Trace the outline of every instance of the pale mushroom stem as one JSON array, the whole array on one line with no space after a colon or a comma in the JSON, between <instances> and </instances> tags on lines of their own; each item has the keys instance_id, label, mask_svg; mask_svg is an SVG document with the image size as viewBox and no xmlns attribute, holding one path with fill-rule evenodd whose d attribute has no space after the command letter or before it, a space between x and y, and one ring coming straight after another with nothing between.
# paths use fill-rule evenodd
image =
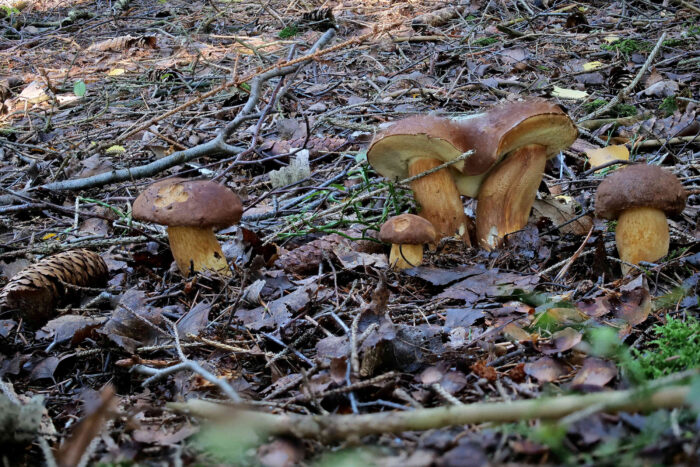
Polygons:
<instances>
[{"instance_id":1,"label":"pale mushroom stem","mask_svg":"<svg viewBox=\"0 0 700 467\"><path fill-rule=\"evenodd\" d=\"M624 210L619 216L616 231L616 244L620 259L628 263L637 264L641 261L653 262L667 255L669 246L669 229L665 213L661 210L648 207L637 207ZM622 271L625 275L631 267L622 263Z\"/></svg>"},{"instance_id":2,"label":"pale mushroom stem","mask_svg":"<svg viewBox=\"0 0 700 467\"><path fill-rule=\"evenodd\" d=\"M212 270L224 275L231 275L226 259L211 227L196 227L168 226L168 234L171 251L181 273L186 277L192 268L195 271Z\"/></svg>"},{"instance_id":3,"label":"pale mushroom stem","mask_svg":"<svg viewBox=\"0 0 700 467\"><path fill-rule=\"evenodd\" d=\"M423 245L397 244L392 244L389 260L392 268L397 270L401 270L418 266L422 263L423 257Z\"/></svg>"},{"instance_id":4,"label":"pale mushroom stem","mask_svg":"<svg viewBox=\"0 0 700 467\"><path fill-rule=\"evenodd\" d=\"M521 229L526 225L535 199L538 187L541 181L547 159L546 148L540 145L532 144L522 147L512 152L488 174L479 191L476 215L476 231L478 244L487 251L499 247L505 235Z\"/></svg>"},{"instance_id":5,"label":"pale mushroom stem","mask_svg":"<svg viewBox=\"0 0 700 467\"><path fill-rule=\"evenodd\" d=\"M461 236L469 245L468 226L468 219L465 214L461 198L454 181L448 169L445 168L410 182L416 200L421 208L420 216L432 223L438 234L438 240L444 237ZM417 158L412 161L408 168L409 176L414 176L434 168L442 164L440 160L429 158Z\"/></svg>"}]
</instances>

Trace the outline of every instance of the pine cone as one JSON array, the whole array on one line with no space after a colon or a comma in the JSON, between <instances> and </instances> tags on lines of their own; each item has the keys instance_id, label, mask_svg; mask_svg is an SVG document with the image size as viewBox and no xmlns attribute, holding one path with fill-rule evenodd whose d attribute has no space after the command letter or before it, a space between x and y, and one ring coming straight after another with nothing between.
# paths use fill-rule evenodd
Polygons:
<instances>
[{"instance_id":1,"label":"pine cone","mask_svg":"<svg viewBox=\"0 0 700 467\"><path fill-rule=\"evenodd\" d=\"M25 322L34 327L39 327L52 318L55 307L62 300L76 296L75 291L62 283L78 286L91 287L103 286L106 282L108 275L107 265L99 255L87 250L81 249L63 252L43 259L37 263L23 270L13 277L0 292L0 310L7 309L16 311Z\"/></svg>"}]
</instances>

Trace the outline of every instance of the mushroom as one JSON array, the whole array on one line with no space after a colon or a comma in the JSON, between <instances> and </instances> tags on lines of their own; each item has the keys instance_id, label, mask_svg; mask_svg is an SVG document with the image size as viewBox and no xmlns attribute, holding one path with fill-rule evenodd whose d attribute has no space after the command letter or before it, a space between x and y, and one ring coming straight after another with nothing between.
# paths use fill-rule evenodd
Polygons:
<instances>
[{"instance_id":1,"label":"mushroom","mask_svg":"<svg viewBox=\"0 0 700 467\"><path fill-rule=\"evenodd\" d=\"M471 148L455 123L447 119L430 116L416 116L399 121L375 137L367 153L368 162L378 173L392 180L402 179L422 173L456 158ZM459 192L449 169L445 168L412 181L411 186L416 200L421 209L420 215L433 225L438 235L437 239L457 235L462 237L468 242L468 221ZM459 161L452 166L458 171L464 168L465 161Z\"/></svg>"},{"instance_id":2,"label":"mushroom","mask_svg":"<svg viewBox=\"0 0 700 467\"><path fill-rule=\"evenodd\" d=\"M238 196L225 186L206 180L189 180L178 178L173 178L154 183L138 196L133 205L133 219L153 222L168 226L168 234L171 251L181 273L186 276L191 271L213 270L225 275L230 275L227 262L212 229L237 224L242 214L242 205Z\"/></svg>"},{"instance_id":3,"label":"mushroom","mask_svg":"<svg viewBox=\"0 0 700 467\"><path fill-rule=\"evenodd\" d=\"M667 255L669 246L669 231L666 216L681 214L686 204L687 193L675 175L655 165L637 164L619 169L605 179L598 187L595 202L595 213L597 217L612 220L617 219L616 234L616 243L619 256L622 261L632 264L637 264L641 261L653 262ZM623 275L629 271L630 266L622 264Z\"/></svg>"},{"instance_id":4,"label":"mushroom","mask_svg":"<svg viewBox=\"0 0 700 467\"><path fill-rule=\"evenodd\" d=\"M489 250L498 247L505 235L521 229L526 225L545 167L546 161L574 142L578 133L574 124L558 105L538 98L524 101L506 103L481 114L468 117L457 122L462 136L475 151L463 168L453 172L457 187L461 194L472 197L478 196L476 215L476 236L480 247Z\"/></svg>"},{"instance_id":5,"label":"mushroom","mask_svg":"<svg viewBox=\"0 0 700 467\"><path fill-rule=\"evenodd\" d=\"M437 233L433 225L428 221L422 217L411 214L402 214L388 219L381 227L379 236L380 240L392 244L389 261L392 268L400 270L418 266L422 263L423 255L423 244L433 243L436 239Z\"/></svg>"}]
</instances>

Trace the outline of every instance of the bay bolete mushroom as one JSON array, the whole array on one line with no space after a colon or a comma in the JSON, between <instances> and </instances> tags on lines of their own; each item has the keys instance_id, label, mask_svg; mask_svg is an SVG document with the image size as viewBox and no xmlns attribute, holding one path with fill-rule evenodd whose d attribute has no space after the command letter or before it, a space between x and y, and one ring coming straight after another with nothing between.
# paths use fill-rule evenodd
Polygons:
<instances>
[{"instance_id":1,"label":"bay bolete mushroom","mask_svg":"<svg viewBox=\"0 0 700 467\"><path fill-rule=\"evenodd\" d=\"M436 239L437 233L433 225L428 221L422 217L411 214L402 214L388 219L381 227L379 236L380 240L392 244L389 260L391 267L400 270L418 266L422 263L423 257L423 244L433 243Z\"/></svg>"},{"instance_id":2,"label":"bay bolete mushroom","mask_svg":"<svg viewBox=\"0 0 700 467\"><path fill-rule=\"evenodd\" d=\"M427 171L456 158L471 148L455 123L447 119L431 116L417 116L401 120L376 136L367 153L368 162L379 174L392 180L404 179ZM420 215L433 225L438 235L437 239L457 235L463 237L468 243L468 221L459 192L449 169L445 168L410 182L416 200L421 209ZM461 160L452 166L458 171L464 168L465 162Z\"/></svg>"},{"instance_id":3,"label":"bay bolete mushroom","mask_svg":"<svg viewBox=\"0 0 700 467\"><path fill-rule=\"evenodd\" d=\"M545 167L546 161L573 143L578 135L575 125L559 106L542 99L532 99L524 101L504 103L486 112L459 120L458 125L462 137L475 152L464 167L453 173L460 194L478 198L476 214L476 235L479 246L490 251L499 246L504 236L521 229L526 225Z\"/></svg>"},{"instance_id":4,"label":"bay bolete mushroom","mask_svg":"<svg viewBox=\"0 0 700 467\"><path fill-rule=\"evenodd\" d=\"M242 215L242 205L239 197L225 186L206 180L189 180L178 178L173 178L154 183L138 196L133 205L133 219L152 222L168 226L168 236L173 256L181 273L186 275L193 271L211 270L230 276L228 265L213 230L238 223Z\"/></svg>"},{"instance_id":5,"label":"bay bolete mushroom","mask_svg":"<svg viewBox=\"0 0 700 467\"><path fill-rule=\"evenodd\" d=\"M612 220L617 219L616 233L616 245L620 259L631 264L637 264L641 261L653 262L667 255L669 246L669 230L666 216L680 214L685 208L687 193L675 175L657 166L644 164L628 165L614 172L599 185L595 201L595 213L597 217ZM629 271L630 266L622 264L623 275Z\"/></svg>"}]
</instances>

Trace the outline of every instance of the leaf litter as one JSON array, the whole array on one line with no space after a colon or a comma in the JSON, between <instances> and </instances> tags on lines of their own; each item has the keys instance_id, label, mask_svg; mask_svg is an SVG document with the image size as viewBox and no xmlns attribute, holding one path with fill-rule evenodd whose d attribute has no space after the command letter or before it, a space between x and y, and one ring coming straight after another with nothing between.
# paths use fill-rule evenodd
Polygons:
<instances>
[{"instance_id":1,"label":"leaf litter","mask_svg":"<svg viewBox=\"0 0 700 467\"><path fill-rule=\"evenodd\" d=\"M110 281L54 281L25 294L0 317L0 378L13 412L34 407L25 395L43 393L48 412L38 415L58 431L41 430L64 466L84 456L97 462L161 462L176 454L182 462L281 465L318 462L338 448L336 444L280 437L239 445L199 432L197 421L166 409L167 401L221 397L221 386L196 371L169 372L149 382L139 367L166 369L188 361L217 376L262 410L320 414L365 414L484 402L528 400L552 392L625 390L636 380L620 355L602 354L592 334L610 328L621 343L636 349L648 348L651 327L673 317L697 316L698 164L697 61L687 52L698 43L697 11L683 2L565 5L548 2L466 2L446 7L426 2L346 2L318 10L302 4L170 3L117 2L111 11L121 23L105 22L106 12L70 9L49 0L45 10L16 6L20 14L1 14L0 77L0 287L53 254L87 248L104 258ZM388 270L387 247L376 240L378 226L392 214L417 211L410 192L378 176L366 163L365 148L376 130L408 114L469 115L502 101L534 96L556 100L576 121L610 102L642 69L641 84L629 89L621 103L581 124L582 134L573 146L549 162L528 227L510 236L501 250L486 253L449 239L426 253L425 265L398 273ZM562 454L562 445L573 446L591 461L607 460L604 441L631 439L631 456L642 451L634 437L652 423L649 415L590 415L567 426L564 445L542 436L548 425L435 429L426 433L364 437L361 444L380 447L365 464L457 465L463 460L531 463L581 461L581 454ZM245 227L218 232L233 273L229 280L207 272L184 278L174 269L164 229L134 222L128 213L135 197L149 182L167 176L214 178L242 195ZM623 164L592 169L623 160L658 164L675 173L691 194L684 214L671 219L671 254L633 279L620 276L612 226L592 224L593 197L600 179ZM257 108L227 136L242 152L180 161L144 178L140 174L79 190L47 189L43 185L111 174L159 160L212 139L237 116L251 95L251 80L205 95L222 83L303 54L329 28L336 28L335 44L367 34L367 38L316 59L292 74L263 83ZM651 440L644 457L661 463L682 462L699 454L691 421L680 419L677 430ZM46 455L37 443L2 456L17 465L40 463ZM304 169L275 187L270 176L301 161ZM667 34L651 68L641 69L662 30ZM89 390L102 402L80 411L75 401ZM29 323L21 308L31 306L42 311L35 323ZM373 33L373 28L400 22L390 34ZM348 454L362 460L371 451L357 450Z\"/></svg>"}]
</instances>

